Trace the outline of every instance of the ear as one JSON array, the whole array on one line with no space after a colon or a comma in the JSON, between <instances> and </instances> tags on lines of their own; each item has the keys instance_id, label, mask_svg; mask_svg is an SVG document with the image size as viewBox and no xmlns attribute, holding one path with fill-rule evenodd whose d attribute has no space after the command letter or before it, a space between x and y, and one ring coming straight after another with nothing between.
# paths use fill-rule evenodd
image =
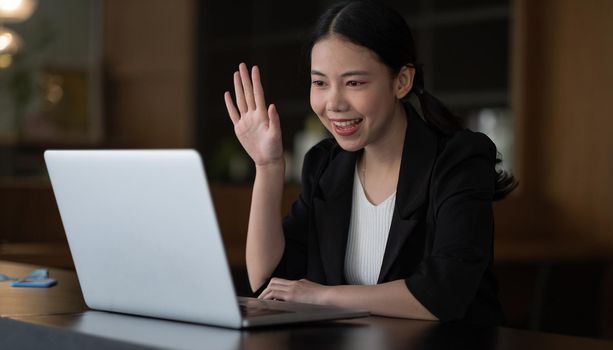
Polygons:
<instances>
[{"instance_id":1,"label":"ear","mask_svg":"<svg viewBox=\"0 0 613 350\"><path fill-rule=\"evenodd\" d=\"M408 65L404 65L401 69L395 79L394 88L394 92L397 99L402 99L411 91L413 83L415 72L415 68Z\"/></svg>"}]
</instances>

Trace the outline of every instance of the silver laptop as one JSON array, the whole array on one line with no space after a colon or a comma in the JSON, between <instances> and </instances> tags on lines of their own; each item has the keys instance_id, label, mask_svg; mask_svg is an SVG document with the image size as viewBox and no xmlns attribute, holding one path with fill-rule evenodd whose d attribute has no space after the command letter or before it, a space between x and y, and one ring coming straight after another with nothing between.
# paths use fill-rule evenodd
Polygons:
<instances>
[{"instance_id":1,"label":"silver laptop","mask_svg":"<svg viewBox=\"0 0 613 350\"><path fill-rule=\"evenodd\" d=\"M276 301L267 301L236 296L201 158L194 150L148 150L120 151L116 150L74 151L47 150L44 155L56 199L85 301L89 308L94 309L235 328L368 316L367 311Z\"/></svg>"}]
</instances>

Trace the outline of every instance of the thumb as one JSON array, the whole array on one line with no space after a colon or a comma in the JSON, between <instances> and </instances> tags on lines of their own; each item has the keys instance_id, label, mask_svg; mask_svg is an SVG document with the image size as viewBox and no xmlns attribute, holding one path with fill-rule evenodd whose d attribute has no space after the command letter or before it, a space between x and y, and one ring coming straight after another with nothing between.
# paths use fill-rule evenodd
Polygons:
<instances>
[{"instance_id":1,"label":"thumb","mask_svg":"<svg viewBox=\"0 0 613 350\"><path fill-rule=\"evenodd\" d=\"M280 129L280 118L277 110L275 105L271 104L268 109L269 121L269 127L276 132L281 130Z\"/></svg>"}]
</instances>

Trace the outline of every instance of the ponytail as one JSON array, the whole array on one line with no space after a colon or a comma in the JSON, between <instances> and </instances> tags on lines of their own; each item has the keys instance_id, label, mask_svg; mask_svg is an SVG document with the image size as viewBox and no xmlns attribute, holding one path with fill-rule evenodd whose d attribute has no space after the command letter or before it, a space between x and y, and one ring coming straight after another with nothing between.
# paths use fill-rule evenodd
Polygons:
<instances>
[{"instance_id":1,"label":"ponytail","mask_svg":"<svg viewBox=\"0 0 613 350\"><path fill-rule=\"evenodd\" d=\"M415 67L416 71L413 84L413 91L419 99L424 120L437 130L446 135L450 135L464 128L461 118L452 113L442 102L425 90L424 83L424 78L422 65L416 63ZM518 183L511 173L501 168L497 169L497 176L493 200L500 200L504 198L518 186ZM502 162L501 155L498 151L495 163L498 167Z\"/></svg>"},{"instance_id":2,"label":"ponytail","mask_svg":"<svg viewBox=\"0 0 613 350\"><path fill-rule=\"evenodd\" d=\"M426 122L442 133L448 135L452 134L457 131L463 129L463 125L462 120L450 111L448 109L442 102L425 90L423 69L421 63L414 66L416 70L414 80L413 89L419 100L423 116Z\"/></svg>"}]
</instances>

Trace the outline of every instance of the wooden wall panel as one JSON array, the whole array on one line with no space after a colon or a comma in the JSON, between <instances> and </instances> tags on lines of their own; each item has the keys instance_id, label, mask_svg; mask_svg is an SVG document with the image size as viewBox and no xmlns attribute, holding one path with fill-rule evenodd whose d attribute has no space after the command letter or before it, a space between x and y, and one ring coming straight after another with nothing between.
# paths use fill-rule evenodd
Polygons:
<instances>
[{"instance_id":1,"label":"wooden wall panel","mask_svg":"<svg viewBox=\"0 0 613 350\"><path fill-rule=\"evenodd\" d=\"M144 2L137 0L110 0L104 2L104 63L106 70L107 100L106 117L108 124L108 144L112 147L143 148L160 148L191 147L193 143L193 115L194 111L193 90L194 52L195 42L195 2L191 0L179 0L170 2L166 0L152 0Z\"/></svg>"},{"instance_id":2,"label":"wooden wall panel","mask_svg":"<svg viewBox=\"0 0 613 350\"><path fill-rule=\"evenodd\" d=\"M18 180L0 180L0 243L29 242L66 242L63 228L54 196L48 181L40 179L22 179Z\"/></svg>"},{"instance_id":3,"label":"wooden wall panel","mask_svg":"<svg viewBox=\"0 0 613 350\"><path fill-rule=\"evenodd\" d=\"M581 2L567 0L563 1L550 1L552 9L544 19L544 23L555 30L546 32L546 41L550 43L548 47L549 74L542 78L549 84L542 99L547 128L542 132L547 135L544 164L546 171L543 181L545 195L560 206L561 214L570 218L571 227L575 235L588 235L613 247L613 126L613 113L610 106L613 101L613 22L609 16L613 11L613 2L605 0Z\"/></svg>"},{"instance_id":4,"label":"wooden wall panel","mask_svg":"<svg viewBox=\"0 0 613 350\"><path fill-rule=\"evenodd\" d=\"M526 52L527 65L533 64L531 75L526 78L522 93L526 95L536 94L527 107L533 110L526 113L526 126L535 130L534 135L540 142L527 142L539 146L533 161L526 164L536 165L539 169L533 174L528 170L525 175L538 183L538 195L556 207L555 217L546 218L558 224L559 230L571 235L577 239L592 239L613 247L613 139L610 135L613 128L613 115L610 104L613 100L613 26L608 14L613 13L613 2L605 0L577 1L567 0L532 1L526 11L534 11L535 15L527 17L535 21L529 25L534 31L524 33L539 44L526 47L534 51Z\"/></svg>"}]
</instances>

